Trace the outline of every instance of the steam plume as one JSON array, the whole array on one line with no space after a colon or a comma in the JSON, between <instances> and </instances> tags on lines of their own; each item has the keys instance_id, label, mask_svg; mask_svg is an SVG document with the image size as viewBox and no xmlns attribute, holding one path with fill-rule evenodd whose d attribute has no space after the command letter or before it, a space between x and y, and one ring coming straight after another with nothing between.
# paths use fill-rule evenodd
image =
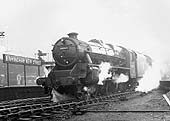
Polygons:
<instances>
[{"instance_id":1,"label":"steam plume","mask_svg":"<svg viewBox=\"0 0 170 121\"><path fill-rule=\"evenodd\" d=\"M109 70L111 67L110 63L106 62L102 62L100 65L100 69L101 71L99 75L99 80L98 84L101 85L103 85L103 82L102 81L109 77L111 77L111 74L109 74Z\"/></svg>"},{"instance_id":2,"label":"steam plume","mask_svg":"<svg viewBox=\"0 0 170 121\"><path fill-rule=\"evenodd\" d=\"M139 86L135 89L138 91L147 92L152 90L153 89L157 88L159 86L159 82L161 78L160 69L159 64L156 64L155 61L152 65L152 68L150 65L149 67L146 71L144 75L143 74L143 78L139 80Z\"/></svg>"},{"instance_id":3,"label":"steam plume","mask_svg":"<svg viewBox=\"0 0 170 121\"><path fill-rule=\"evenodd\" d=\"M127 82L129 79L128 75L126 75L122 73L117 77L116 82L117 83Z\"/></svg>"}]
</instances>

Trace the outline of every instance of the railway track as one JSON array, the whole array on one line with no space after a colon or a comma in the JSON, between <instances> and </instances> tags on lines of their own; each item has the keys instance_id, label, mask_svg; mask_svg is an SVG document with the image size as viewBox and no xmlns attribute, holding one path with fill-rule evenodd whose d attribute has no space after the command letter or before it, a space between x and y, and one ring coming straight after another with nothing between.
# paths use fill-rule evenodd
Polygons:
<instances>
[{"instance_id":1,"label":"railway track","mask_svg":"<svg viewBox=\"0 0 170 121\"><path fill-rule=\"evenodd\" d=\"M48 98L42 99L32 99L21 101L4 102L0 104L0 120L5 121L5 120L16 121L34 121L42 119L48 119L63 120L67 118L73 114L74 113L80 112L83 109L93 106L97 105L101 105L109 103L110 101L114 101L124 99L127 97L137 94L141 94L138 92L126 92L124 93L114 94L106 96L103 96L86 100L79 101L73 100L62 102L55 103L50 101ZM5 104L4 106L2 105Z\"/></svg>"},{"instance_id":2,"label":"railway track","mask_svg":"<svg viewBox=\"0 0 170 121\"><path fill-rule=\"evenodd\" d=\"M80 110L80 112L85 113L89 112L94 113L130 113L128 112L133 113L155 113L153 112L160 113L164 112L162 113L166 112L170 112L170 110L94 110L82 109L84 110Z\"/></svg>"},{"instance_id":3,"label":"railway track","mask_svg":"<svg viewBox=\"0 0 170 121\"><path fill-rule=\"evenodd\" d=\"M40 103L50 102L50 97L41 97L37 98L33 98L21 99L8 101L4 101L0 103L0 109L7 108L14 106L19 106L31 104Z\"/></svg>"}]
</instances>

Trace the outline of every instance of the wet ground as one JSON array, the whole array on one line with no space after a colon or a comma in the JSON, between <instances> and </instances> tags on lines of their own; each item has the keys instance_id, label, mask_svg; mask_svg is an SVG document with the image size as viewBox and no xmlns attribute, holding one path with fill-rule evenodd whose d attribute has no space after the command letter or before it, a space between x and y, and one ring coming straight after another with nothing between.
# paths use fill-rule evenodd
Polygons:
<instances>
[{"instance_id":1,"label":"wet ground","mask_svg":"<svg viewBox=\"0 0 170 121\"><path fill-rule=\"evenodd\" d=\"M110 102L109 104L101 106L93 107L90 108L93 110L112 110L117 111L115 110L122 111L129 111L129 112L108 112L101 112L93 113L91 112L83 114L85 115L72 116L72 118L67 120L68 121L170 121L170 112L144 112L146 111L150 111L154 110L155 111L166 110L170 110L170 108L165 100L162 95L164 95L159 90L155 90L153 91L146 94L147 95L138 96L134 98L129 99L125 101L115 102ZM143 112L131 112L130 111L134 111L136 110L141 111L145 111ZM168 94L169 96L170 99L170 94Z\"/></svg>"}]
</instances>

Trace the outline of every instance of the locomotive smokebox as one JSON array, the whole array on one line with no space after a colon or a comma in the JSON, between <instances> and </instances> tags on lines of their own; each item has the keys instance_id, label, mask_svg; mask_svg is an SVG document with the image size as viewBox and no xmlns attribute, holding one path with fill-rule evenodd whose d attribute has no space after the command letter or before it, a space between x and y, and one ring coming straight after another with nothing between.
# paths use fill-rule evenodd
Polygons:
<instances>
[{"instance_id":1,"label":"locomotive smokebox","mask_svg":"<svg viewBox=\"0 0 170 121\"><path fill-rule=\"evenodd\" d=\"M77 39L79 38L77 38L78 34L79 33L74 32L72 32L68 34L69 38Z\"/></svg>"}]
</instances>

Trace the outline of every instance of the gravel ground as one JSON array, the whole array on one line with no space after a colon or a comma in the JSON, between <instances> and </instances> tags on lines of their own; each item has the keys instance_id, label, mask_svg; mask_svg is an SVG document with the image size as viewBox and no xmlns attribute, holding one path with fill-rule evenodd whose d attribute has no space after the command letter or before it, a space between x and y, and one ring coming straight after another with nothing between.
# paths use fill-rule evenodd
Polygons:
<instances>
[{"instance_id":1,"label":"gravel ground","mask_svg":"<svg viewBox=\"0 0 170 121\"><path fill-rule=\"evenodd\" d=\"M164 110L170 110L170 108L163 97L161 92L157 90L155 90L143 96L138 96L134 98L132 98L126 101L116 102L112 102L106 105L96 107L92 107L91 109L96 110L117 110L121 111L126 110ZM170 121L170 112L165 113L151 112L136 113L136 112L117 113L109 112L110 113L103 112L105 113L99 112L101 113L85 113L84 115L72 116L73 117L65 121ZM170 99L170 96L169 97Z\"/></svg>"}]
</instances>

